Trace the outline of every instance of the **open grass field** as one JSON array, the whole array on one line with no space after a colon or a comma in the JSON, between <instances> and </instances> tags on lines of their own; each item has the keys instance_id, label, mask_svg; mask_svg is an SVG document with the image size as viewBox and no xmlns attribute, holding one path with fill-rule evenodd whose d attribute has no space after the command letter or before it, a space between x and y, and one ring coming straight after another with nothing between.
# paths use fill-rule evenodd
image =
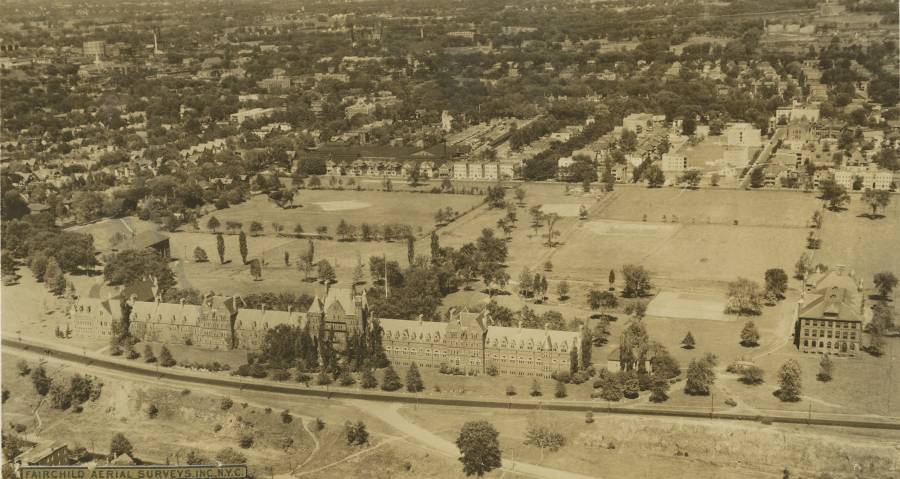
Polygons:
<instances>
[{"instance_id":1,"label":"open grass field","mask_svg":"<svg viewBox=\"0 0 900 479\"><path fill-rule=\"evenodd\" d=\"M733 224L736 219L739 225L748 226L806 227L815 209L821 203L811 194L806 195L793 192L726 190L709 189L689 190L670 188L653 189L638 187L623 187L617 189L617 200L602 212L601 218L628 221L642 221L645 214L649 222L671 222L674 214L680 224L701 224L708 223Z\"/></svg>"},{"instance_id":2,"label":"open grass field","mask_svg":"<svg viewBox=\"0 0 900 479\"><path fill-rule=\"evenodd\" d=\"M315 282L304 281L304 273L297 268L296 260L308 250L310 240L268 236L248 237L248 259L262 258L264 262L262 280L254 281L248 266L243 264L239 251L238 237L234 235L224 235L226 250L226 264L220 264L217 256L215 235L207 233L179 233L171 234L170 239L174 255L180 258L187 254L189 260L173 265L179 280L179 287L192 287L202 291L214 291L221 294L247 294L257 292L286 292L315 294L324 292L324 287ZM407 262L407 247L405 243L395 242L342 242L330 240L315 240L315 261L325 259L335 267L339 288L350 284L359 258L363 263L365 274L368 279L370 257L384 255L390 260L396 260L405 266ZM202 247L209 256L210 262L198 263L193 261L193 251L196 246ZM427 255L429 238L425 237L416 243L417 251ZM290 265L285 265L284 252L289 254Z\"/></svg>"},{"instance_id":3,"label":"open grass field","mask_svg":"<svg viewBox=\"0 0 900 479\"><path fill-rule=\"evenodd\" d=\"M402 415L452 441L464 421L486 419L500 431L501 449L507 454L549 467L563 468L584 474L605 477L659 477L659 471L666 471L666 477L725 478L782 477L782 469L789 468L793 477L808 477L826 471L839 477L850 477L856 463L870 474L865 477L891 477L891 466L900 437L884 437L877 433L782 426L768 426L757 423L712 422L700 420L632 417L597 413L593 424L585 424L583 413L500 411L475 412L449 407L419 406L401 408ZM566 445L554 452L524 444L525 433L530 421L546 422L566 437ZM775 441L786 446L773 450L770 445Z\"/></svg>"},{"instance_id":4,"label":"open grass field","mask_svg":"<svg viewBox=\"0 0 900 479\"><path fill-rule=\"evenodd\" d=\"M315 232L317 227L326 226L330 234L334 234L336 228L341 219L358 226L363 223L379 224L394 223L409 224L419 233L430 231L434 225L434 216L438 209L449 207L458 212L466 211L482 202L484 197L477 195L426 194L398 192L362 191L348 190L300 190L295 202L302 207L283 210L263 195L254 196L247 202L214 212L200 219L199 225L205 229L209 216L216 216L224 226L226 221L242 222L245 232L252 221L262 222L267 234L275 234L271 223L279 223L285 226L287 232L292 232L295 225L301 224L306 232Z\"/></svg>"},{"instance_id":5,"label":"open grass field","mask_svg":"<svg viewBox=\"0 0 900 479\"><path fill-rule=\"evenodd\" d=\"M815 253L814 262L835 265L840 264L852 269L866 282L867 288L872 286L871 279L874 274L881 271L891 271L900 277L900 255L896 252L900 241L900 196L892 194L892 202L886 210L878 212L884 216L874 220L860 215L871 212L862 201L860 195L853 195L847 210L840 212L826 211L821 233L822 247Z\"/></svg>"},{"instance_id":6,"label":"open grass field","mask_svg":"<svg viewBox=\"0 0 900 479\"><path fill-rule=\"evenodd\" d=\"M652 276L666 280L668 285L675 287L682 281L727 282L742 276L760 281L766 269L777 267L790 271L804 249L806 230L798 228L750 227L719 225L702 225L659 223L630 223L619 221L612 224L606 220L589 220L575 225L571 234L550 256L558 275L582 281L599 281L609 269L620 270L624 264L639 264L650 270ZM777 238L782 247L771 248L773 238Z\"/></svg>"}]
</instances>

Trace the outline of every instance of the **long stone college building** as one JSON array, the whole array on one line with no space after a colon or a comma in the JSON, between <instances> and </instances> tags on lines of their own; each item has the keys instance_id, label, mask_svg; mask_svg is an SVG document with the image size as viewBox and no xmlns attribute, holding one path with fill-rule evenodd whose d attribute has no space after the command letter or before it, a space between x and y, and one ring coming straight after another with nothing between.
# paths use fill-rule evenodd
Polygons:
<instances>
[{"instance_id":1,"label":"long stone college building","mask_svg":"<svg viewBox=\"0 0 900 479\"><path fill-rule=\"evenodd\" d=\"M306 312L240 308L241 300L236 297L206 296L200 305L137 300L134 296L124 302L130 307L122 308L122 298L97 299L89 297L76 300L69 310L76 336L112 337L114 324L119 322L124 310L130 310L129 332L140 341L186 344L213 350L245 349L260 350L268 330L282 324L309 328L313 337L330 338L337 350L344 350L349 335L370 330L376 324L370 314L366 294L343 288L329 288L323 300L317 296ZM406 366L414 362L420 367L457 369L466 374L483 374L494 367L499 374L548 377L557 371L570 371L572 360L578 361L578 355L573 353L581 342L581 332L494 326L486 312L476 313L463 310L452 312L449 322L418 321L379 318L386 357L395 365Z\"/></svg>"}]
</instances>

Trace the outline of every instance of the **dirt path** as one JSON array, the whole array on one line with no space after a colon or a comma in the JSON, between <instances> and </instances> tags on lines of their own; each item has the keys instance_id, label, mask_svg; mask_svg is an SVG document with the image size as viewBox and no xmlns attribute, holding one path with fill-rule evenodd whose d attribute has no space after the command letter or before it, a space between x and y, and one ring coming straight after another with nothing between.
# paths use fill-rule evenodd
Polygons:
<instances>
[{"instance_id":1,"label":"dirt path","mask_svg":"<svg viewBox=\"0 0 900 479\"><path fill-rule=\"evenodd\" d=\"M312 470L296 473L290 476L281 476L281 479L291 477L300 477L320 472L324 470L345 462L354 458L374 451L384 445L394 441L403 440L398 437L390 437L376 445L365 449L347 456L339 460Z\"/></svg>"},{"instance_id":2,"label":"dirt path","mask_svg":"<svg viewBox=\"0 0 900 479\"><path fill-rule=\"evenodd\" d=\"M398 403L364 402L352 400L348 400L344 403L355 407L393 427L418 443L422 444L439 453L452 458L458 458L460 453L456 445L444 439L414 423L398 412L400 406ZM502 463L502 470L540 478L553 479L587 479L600 476L588 476L561 470L544 467L503 458Z\"/></svg>"}]
</instances>

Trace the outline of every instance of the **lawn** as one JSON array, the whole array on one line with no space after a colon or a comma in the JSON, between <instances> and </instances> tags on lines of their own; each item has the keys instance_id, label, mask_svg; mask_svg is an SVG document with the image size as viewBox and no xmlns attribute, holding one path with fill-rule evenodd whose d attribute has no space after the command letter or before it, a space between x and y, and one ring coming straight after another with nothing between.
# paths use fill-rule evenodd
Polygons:
<instances>
[{"instance_id":1,"label":"lawn","mask_svg":"<svg viewBox=\"0 0 900 479\"><path fill-rule=\"evenodd\" d=\"M466 195L344 190L301 190L295 199L301 207L283 210L263 195L254 196L245 202L210 214L200 219L199 225L205 230L209 216L215 216L224 226L227 221L241 222L246 232L253 220L263 224L266 234L275 234L272 223L279 223L285 226L287 232L292 232L296 224L300 224L306 232L315 232L319 226L326 226L330 234L334 234L337 226L342 219L357 226L363 223L377 224L398 223L411 225L419 235L434 228L434 216L438 209L449 207L458 212L465 212L480 204L484 198L479 195Z\"/></svg>"},{"instance_id":2,"label":"lawn","mask_svg":"<svg viewBox=\"0 0 900 479\"><path fill-rule=\"evenodd\" d=\"M500 433L500 444L505 456L528 462L590 475L599 474L603 477L656 477L662 469L668 477L733 478L782 477L781 470L787 466L794 472L813 474L822 471L846 473L853 469L852 462L877 467L875 477L889 477L888 469L894 451L877 433L782 426L767 426L757 423L713 422L683 419L634 417L596 413L594 424L586 424L583 413L502 411L473 411L450 407L424 406L407 406L400 410L408 418L448 440L454 440L464 421L484 419L492 423ZM529 421L544 421L566 437L566 445L554 452L523 444ZM787 446L773 450L771 444L776 441Z\"/></svg>"},{"instance_id":3,"label":"lawn","mask_svg":"<svg viewBox=\"0 0 900 479\"><path fill-rule=\"evenodd\" d=\"M896 254L900 233L900 196L893 195L891 205L885 210L878 213L884 216L875 220L861 215L871 212L862 201L860 195L853 195L847 211L837 212L826 211L821 233L822 245L815 255L815 263L821 262L830 265L845 265L856 272L866 283L867 288L872 286L871 279L874 274L881 271L892 271L895 275L900 276L900 254Z\"/></svg>"}]
</instances>

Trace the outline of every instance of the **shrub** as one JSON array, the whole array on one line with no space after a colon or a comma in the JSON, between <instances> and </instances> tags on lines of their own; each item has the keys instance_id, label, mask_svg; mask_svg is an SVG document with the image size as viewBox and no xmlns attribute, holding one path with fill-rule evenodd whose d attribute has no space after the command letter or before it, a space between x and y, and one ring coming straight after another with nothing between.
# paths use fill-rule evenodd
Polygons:
<instances>
[{"instance_id":1,"label":"shrub","mask_svg":"<svg viewBox=\"0 0 900 479\"><path fill-rule=\"evenodd\" d=\"M320 385L327 385L332 383L332 379L331 378L326 372L322 371L317 375L316 380L317 384Z\"/></svg>"},{"instance_id":2,"label":"shrub","mask_svg":"<svg viewBox=\"0 0 900 479\"><path fill-rule=\"evenodd\" d=\"M292 416L288 410L284 410L281 414L282 423L284 424L288 424L292 422L293 421L293 417Z\"/></svg>"},{"instance_id":3,"label":"shrub","mask_svg":"<svg viewBox=\"0 0 900 479\"><path fill-rule=\"evenodd\" d=\"M554 394L556 398L565 398L567 395L565 384L562 380L557 380L555 393Z\"/></svg>"},{"instance_id":4,"label":"shrub","mask_svg":"<svg viewBox=\"0 0 900 479\"><path fill-rule=\"evenodd\" d=\"M325 423L322 419L318 418L316 418L313 426L315 431L320 431L324 429L326 424Z\"/></svg>"},{"instance_id":5,"label":"shrub","mask_svg":"<svg viewBox=\"0 0 900 479\"><path fill-rule=\"evenodd\" d=\"M510 385L506 387L506 395L508 396L512 396L516 395L516 390L514 386Z\"/></svg>"},{"instance_id":6,"label":"shrub","mask_svg":"<svg viewBox=\"0 0 900 479\"><path fill-rule=\"evenodd\" d=\"M285 381L289 380L291 376L289 371L282 369L277 369L272 374L272 379L276 381Z\"/></svg>"},{"instance_id":7,"label":"shrub","mask_svg":"<svg viewBox=\"0 0 900 479\"><path fill-rule=\"evenodd\" d=\"M228 397L223 397L220 404L220 408L224 411L231 409L233 405L233 400Z\"/></svg>"},{"instance_id":8,"label":"shrub","mask_svg":"<svg viewBox=\"0 0 900 479\"><path fill-rule=\"evenodd\" d=\"M223 427L222 426L221 424L216 424L213 429L213 431L217 433L217 432L221 431Z\"/></svg>"},{"instance_id":9,"label":"shrub","mask_svg":"<svg viewBox=\"0 0 900 479\"><path fill-rule=\"evenodd\" d=\"M593 412L592 411L588 411L585 416L585 422L588 424L590 424L594 422Z\"/></svg>"},{"instance_id":10,"label":"shrub","mask_svg":"<svg viewBox=\"0 0 900 479\"><path fill-rule=\"evenodd\" d=\"M491 365L486 368L486 374L490 376L497 376L499 373L497 366ZM446 365L442 365L442 369L444 366Z\"/></svg>"},{"instance_id":11,"label":"shrub","mask_svg":"<svg viewBox=\"0 0 900 479\"><path fill-rule=\"evenodd\" d=\"M551 374L551 378L558 381L565 383L569 383L571 380L571 375L569 371L556 371Z\"/></svg>"},{"instance_id":12,"label":"shrub","mask_svg":"<svg viewBox=\"0 0 900 479\"><path fill-rule=\"evenodd\" d=\"M148 408L147 412L148 418L152 419L156 418L159 412L158 408L155 404L151 404Z\"/></svg>"},{"instance_id":13,"label":"shrub","mask_svg":"<svg viewBox=\"0 0 900 479\"><path fill-rule=\"evenodd\" d=\"M239 442L239 446L242 448L247 449L252 447L254 443L254 437L250 434L245 434L240 437Z\"/></svg>"}]
</instances>

